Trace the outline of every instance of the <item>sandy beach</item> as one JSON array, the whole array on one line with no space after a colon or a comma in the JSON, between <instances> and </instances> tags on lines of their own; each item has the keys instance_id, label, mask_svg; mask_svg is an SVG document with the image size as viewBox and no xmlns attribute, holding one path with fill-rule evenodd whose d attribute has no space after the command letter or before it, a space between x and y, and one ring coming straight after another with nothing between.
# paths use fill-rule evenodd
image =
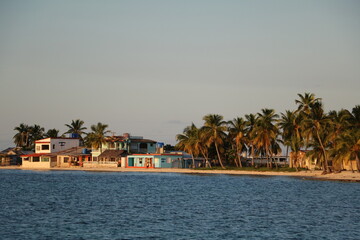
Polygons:
<instances>
[{"instance_id":1,"label":"sandy beach","mask_svg":"<svg viewBox=\"0 0 360 240\"><path fill-rule=\"evenodd\" d=\"M59 168L59 167L48 169L30 169L14 166L2 166L0 169L8 169L29 170L48 171L46 170L67 171L88 171L111 172L152 172L173 173L196 174L220 174L243 175L251 175L274 176L285 176L302 178L312 180L324 180L341 181L360 182L360 173L348 171L343 171L339 173L330 173L322 176L322 171L310 171L288 172L274 172L252 171L230 170L210 170L188 169L166 168L153 169L131 168L87 168L81 167Z\"/></svg>"}]
</instances>

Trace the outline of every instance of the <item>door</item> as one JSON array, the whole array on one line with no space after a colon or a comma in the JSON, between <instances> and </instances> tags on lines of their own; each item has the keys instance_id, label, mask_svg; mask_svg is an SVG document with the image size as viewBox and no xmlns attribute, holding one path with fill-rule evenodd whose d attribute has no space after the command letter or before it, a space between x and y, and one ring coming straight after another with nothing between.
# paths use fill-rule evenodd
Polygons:
<instances>
[{"instance_id":1,"label":"door","mask_svg":"<svg viewBox=\"0 0 360 240\"><path fill-rule=\"evenodd\" d=\"M132 158L128 158L128 165L129 167L133 167L134 165L134 158L130 157Z\"/></svg>"}]
</instances>

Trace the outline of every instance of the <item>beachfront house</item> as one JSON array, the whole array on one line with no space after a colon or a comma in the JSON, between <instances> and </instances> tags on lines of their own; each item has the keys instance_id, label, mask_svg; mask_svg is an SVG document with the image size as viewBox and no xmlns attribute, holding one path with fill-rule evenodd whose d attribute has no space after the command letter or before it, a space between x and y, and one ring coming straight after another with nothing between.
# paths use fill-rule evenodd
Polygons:
<instances>
[{"instance_id":1,"label":"beachfront house","mask_svg":"<svg viewBox=\"0 0 360 240\"><path fill-rule=\"evenodd\" d=\"M79 147L79 143L80 143L78 138L44 138L46 139L37 140L35 143L35 153L29 154L21 155L22 161L22 168L49 168L57 166L57 162L58 162L56 153L61 152L70 148Z\"/></svg>"},{"instance_id":2,"label":"beachfront house","mask_svg":"<svg viewBox=\"0 0 360 240\"><path fill-rule=\"evenodd\" d=\"M181 153L169 154L171 153L154 153L152 154L136 154L128 155L125 167L128 168L189 168L192 162L188 159L185 159L183 154Z\"/></svg>"},{"instance_id":3,"label":"beachfront house","mask_svg":"<svg viewBox=\"0 0 360 240\"><path fill-rule=\"evenodd\" d=\"M30 151L26 151L19 147L13 147L11 148L7 148L0 152L0 166L19 165L21 165L21 155L27 154L31 154L34 152Z\"/></svg>"}]
</instances>

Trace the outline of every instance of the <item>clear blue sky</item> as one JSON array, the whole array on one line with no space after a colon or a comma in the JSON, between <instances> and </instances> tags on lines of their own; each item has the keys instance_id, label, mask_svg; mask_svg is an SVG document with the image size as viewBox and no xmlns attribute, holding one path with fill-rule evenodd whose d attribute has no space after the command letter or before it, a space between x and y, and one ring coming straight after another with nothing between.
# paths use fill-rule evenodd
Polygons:
<instances>
[{"instance_id":1,"label":"clear blue sky","mask_svg":"<svg viewBox=\"0 0 360 240\"><path fill-rule=\"evenodd\" d=\"M279 112L295 108L297 93L311 92L322 98L327 110L351 109L360 102L360 1L303 0L295 1L218 0L158 1L90 1L86 0L68 1L31 1L1 0L0 5L0 149L12 146L13 128L23 122L30 125L39 124L47 129L56 128L66 132L65 124L79 118L85 121L87 127L98 122L106 123L117 134L128 132L174 145L176 135L193 122L200 126L204 115L211 113L221 114L227 120L258 112L263 108L272 108Z\"/></svg>"}]
</instances>

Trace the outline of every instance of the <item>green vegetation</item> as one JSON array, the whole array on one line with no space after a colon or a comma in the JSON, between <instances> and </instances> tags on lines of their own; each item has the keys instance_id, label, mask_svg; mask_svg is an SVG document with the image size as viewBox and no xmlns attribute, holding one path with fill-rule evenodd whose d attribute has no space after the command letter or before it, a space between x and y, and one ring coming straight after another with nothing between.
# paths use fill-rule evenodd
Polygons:
<instances>
[{"instance_id":1,"label":"green vegetation","mask_svg":"<svg viewBox=\"0 0 360 240\"><path fill-rule=\"evenodd\" d=\"M321 99L310 93L298 94L298 99L294 101L298 108L292 111L288 110L283 113L278 114L272 109L265 108L255 114L248 114L243 117L237 117L230 121L224 121L223 116L216 114L209 114L203 117L204 125L199 128L193 124L185 128L182 134L176 136L177 141L176 148L187 152L192 155L193 161L196 156L205 158L207 167L220 168L248 170L249 168L243 166L246 159L251 159L251 170L255 169L254 158L261 157L267 160L267 169L280 169L273 157L281 154L281 145L286 146L286 157L291 150L289 168L297 170L304 165L302 161L302 155L305 150L307 157L317 162L317 167L322 169L326 173L332 171L331 165L337 164L341 169L344 164L351 160L356 160L357 168L360 169L359 155L360 151L360 105L356 105L351 112L344 109L337 111L333 110L325 113ZM264 168L256 168L257 171ZM246 156L241 158L241 154ZM282 172L286 168L281 168Z\"/></svg>"}]
</instances>

